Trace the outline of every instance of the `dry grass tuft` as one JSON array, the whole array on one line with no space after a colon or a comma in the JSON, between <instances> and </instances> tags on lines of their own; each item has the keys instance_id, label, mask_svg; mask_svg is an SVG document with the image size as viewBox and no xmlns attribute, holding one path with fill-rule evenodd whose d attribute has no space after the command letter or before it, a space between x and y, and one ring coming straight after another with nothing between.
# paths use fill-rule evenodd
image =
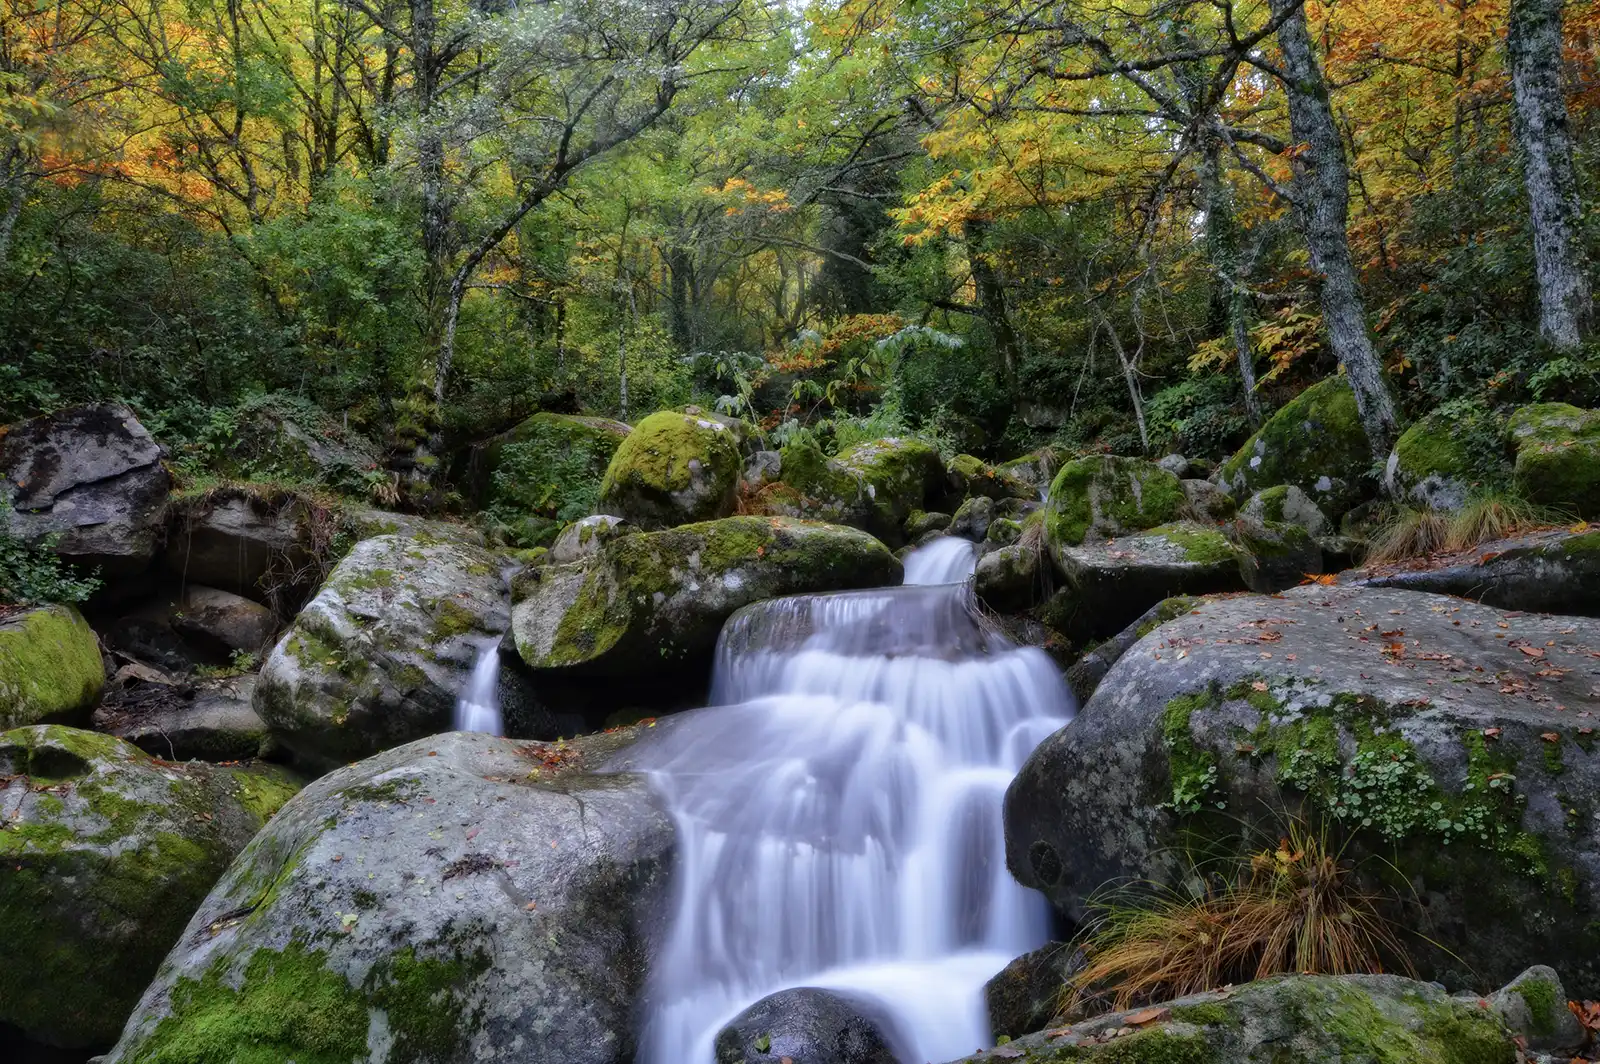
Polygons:
<instances>
[{"instance_id":1,"label":"dry grass tuft","mask_svg":"<svg viewBox=\"0 0 1600 1064\"><path fill-rule=\"evenodd\" d=\"M1484 543L1506 538L1526 530L1561 522L1561 516L1511 494L1491 494L1474 498L1457 514L1452 517L1447 544L1447 550L1460 551L1472 549Z\"/></svg>"},{"instance_id":2,"label":"dry grass tuft","mask_svg":"<svg viewBox=\"0 0 1600 1064\"><path fill-rule=\"evenodd\" d=\"M1408 508L1401 510L1373 534L1365 559L1366 564L1390 564L1412 558L1426 556L1444 550L1450 539L1451 519L1449 515L1429 508Z\"/></svg>"},{"instance_id":3,"label":"dry grass tuft","mask_svg":"<svg viewBox=\"0 0 1600 1064\"><path fill-rule=\"evenodd\" d=\"M1515 494L1495 492L1475 496L1457 513L1445 513L1426 508L1403 508L1372 537L1366 559L1366 564L1390 564L1442 552L1452 553L1471 550L1483 544L1565 521L1564 515L1530 503Z\"/></svg>"},{"instance_id":4,"label":"dry grass tuft","mask_svg":"<svg viewBox=\"0 0 1600 1064\"><path fill-rule=\"evenodd\" d=\"M1293 821L1275 849L1261 851L1240 864L1231 880L1195 898L1165 892L1132 896L1122 890L1098 906L1099 917L1083 942L1087 963L1067 984L1063 1012L1079 1012L1089 999L1106 999L1118 1010L1281 973L1349 974L1382 972L1387 959L1408 974L1415 974L1399 940L1377 908L1380 897L1360 892L1351 881L1351 870L1330 847L1326 834Z\"/></svg>"}]
</instances>

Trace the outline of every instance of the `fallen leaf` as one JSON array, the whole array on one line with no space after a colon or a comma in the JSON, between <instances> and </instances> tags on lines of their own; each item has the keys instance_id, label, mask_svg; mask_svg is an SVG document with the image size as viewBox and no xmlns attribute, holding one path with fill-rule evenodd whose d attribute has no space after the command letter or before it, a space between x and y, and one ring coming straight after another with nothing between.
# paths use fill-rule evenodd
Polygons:
<instances>
[{"instance_id":1,"label":"fallen leaf","mask_svg":"<svg viewBox=\"0 0 1600 1064\"><path fill-rule=\"evenodd\" d=\"M1560 734L1553 732L1541 733L1541 739L1548 743L1560 743Z\"/></svg>"},{"instance_id":2,"label":"fallen leaf","mask_svg":"<svg viewBox=\"0 0 1600 1064\"><path fill-rule=\"evenodd\" d=\"M1265 682L1255 681L1251 685L1252 689L1259 692L1264 692L1268 690L1268 686Z\"/></svg>"},{"instance_id":3,"label":"fallen leaf","mask_svg":"<svg viewBox=\"0 0 1600 1064\"><path fill-rule=\"evenodd\" d=\"M1124 1017L1125 1025L1142 1026L1163 1020L1171 1016L1171 1009L1160 1007L1152 1007L1139 1010Z\"/></svg>"},{"instance_id":4,"label":"fallen leaf","mask_svg":"<svg viewBox=\"0 0 1600 1064\"><path fill-rule=\"evenodd\" d=\"M1502 729L1498 727L1492 727L1483 729L1482 733L1485 738L1490 739L1497 739L1501 736Z\"/></svg>"},{"instance_id":5,"label":"fallen leaf","mask_svg":"<svg viewBox=\"0 0 1600 1064\"><path fill-rule=\"evenodd\" d=\"M1524 655L1534 658L1540 658L1544 656L1544 649L1539 647L1527 646L1522 646L1518 648Z\"/></svg>"}]
</instances>

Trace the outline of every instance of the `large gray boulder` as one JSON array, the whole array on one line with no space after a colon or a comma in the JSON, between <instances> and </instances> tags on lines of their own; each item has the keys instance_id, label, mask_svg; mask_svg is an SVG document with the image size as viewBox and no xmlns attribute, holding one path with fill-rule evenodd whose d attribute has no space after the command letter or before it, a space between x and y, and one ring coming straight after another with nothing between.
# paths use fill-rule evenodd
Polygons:
<instances>
[{"instance_id":1,"label":"large gray boulder","mask_svg":"<svg viewBox=\"0 0 1600 1064\"><path fill-rule=\"evenodd\" d=\"M1452 984L1491 988L1537 960L1557 967L1580 998L1599 994L1600 762L1591 752L1600 675L1600 621L1507 613L1460 600L1411 592L1307 585L1277 595L1213 598L1147 634L1115 664L1076 719L1037 747L1008 791L1005 808L1008 865L1021 882L1041 890L1068 916L1080 920L1093 893L1110 882L1147 878L1176 887L1192 874L1184 852L1250 853L1292 813L1335 826L1361 876L1391 900L1403 925L1424 935L1412 944L1419 967ZM1390 869L1411 885L1397 890Z\"/></svg>"},{"instance_id":2,"label":"large gray boulder","mask_svg":"<svg viewBox=\"0 0 1600 1064\"><path fill-rule=\"evenodd\" d=\"M38 1041L68 1048L108 1044L193 911L232 859L295 790L294 781L277 771L161 762L116 738L59 726L37 726L0 733L0 1023L11 1024Z\"/></svg>"},{"instance_id":3,"label":"large gray boulder","mask_svg":"<svg viewBox=\"0 0 1600 1064\"><path fill-rule=\"evenodd\" d=\"M21 540L36 543L57 535L56 552L71 561L100 567L106 575L125 575L143 570L155 554L170 486L159 445L124 404L75 407L7 427L0 435L0 487L13 513L0 517Z\"/></svg>"},{"instance_id":4,"label":"large gray boulder","mask_svg":"<svg viewBox=\"0 0 1600 1064\"><path fill-rule=\"evenodd\" d=\"M151 755L170 760L236 761L262 756L271 746L266 725L251 705L258 676L249 674L185 684L146 666L132 665L120 669L105 703L93 713L93 728L134 744Z\"/></svg>"},{"instance_id":5,"label":"large gray boulder","mask_svg":"<svg viewBox=\"0 0 1600 1064\"><path fill-rule=\"evenodd\" d=\"M1134 1010L1109 1013L1080 1023L1031 1034L993 1049L962 1058L957 1064L1006 1061L1016 1064L1055 1064L1064 1060L1091 1064L1337 1064L1517 1064L1522 1058L1512 1034L1477 998L1452 998L1437 986L1390 975L1319 976L1303 975L1266 979Z\"/></svg>"},{"instance_id":6,"label":"large gray boulder","mask_svg":"<svg viewBox=\"0 0 1600 1064\"><path fill-rule=\"evenodd\" d=\"M568 565L547 565L525 570L514 582L513 637L522 660L541 675L579 673L589 676L625 672L640 676L687 659L698 660L714 647L723 622L742 605L782 595L896 585L904 577L901 564L880 541L856 529L788 518L734 517L656 532L624 535L605 541L597 552Z\"/></svg>"},{"instance_id":7,"label":"large gray boulder","mask_svg":"<svg viewBox=\"0 0 1600 1064\"><path fill-rule=\"evenodd\" d=\"M0 617L0 730L46 721L60 721L87 715L101 697L105 674L96 635L75 608L57 605L31 608Z\"/></svg>"},{"instance_id":8,"label":"large gray boulder","mask_svg":"<svg viewBox=\"0 0 1600 1064\"><path fill-rule=\"evenodd\" d=\"M670 818L640 775L592 775L626 735L596 736L560 746L452 732L392 750L318 780L288 804L237 860L205 900L139 1002L107 1063L232 1060L243 1048L260 1061L429 1061L435 1064L504 1061L550 1064L630 1064L649 935L666 906L675 835Z\"/></svg>"},{"instance_id":9,"label":"large gray boulder","mask_svg":"<svg viewBox=\"0 0 1600 1064\"><path fill-rule=\"evenodd\" d=\"M457 701L482 650L505 633L511 621L500 557L463 543L388 534L359 542L335 569L276 646L263 667L253 705L277 738L292 752L314 768L343 763L449 728ZM511 669L502 669L501 695L507 730L512 734L553 736L547 716L534 706Z\"/></svg>"},{"instance_id":10,"label":"large gray boulder","mask_svg":"<svg viewBox=\"0 0 1600 1064\"><path fill-rule=\"evenodd\" d=\"M774 993L745 1009L718 1032L715 1041L716 1064L757 1064L789 1060L793 1064L900 1064L892 1045L895 1035L870 1001L836 991L812 987L798 987Z\"/></svg>"},{"instance_id":11,"label":"large gray boulder","mask_svg":"<svg viewBox=\"0 0 1600 1064\"><path fill-rule=\"evenodd\" d=\"M1242 590L1245 586L1241 565L1249 556L1215 527L1180 521L1105 542L1089 542L1079 545L1062 544L1053 551L1053 559L1064 580L1063 595L1069 597L1077 620L1072 627L1090 637L1106 637L1123 629L1152 606L1170 597Z\"/></svg>"},{"instance_id":12,"label":"large gray boulder","mask_svg":"<svg viewBox=\"0 0 1600 1064\"><path fill-rule=\"evenodd\" d=\"M175 506L163 563L170 574L183 582L217 588L273 605L298 604L308 583L315 585L315 525L332 524L333 518L303 493L246 486L227 486L183 499Z\"/></svg>"}]
</instances>

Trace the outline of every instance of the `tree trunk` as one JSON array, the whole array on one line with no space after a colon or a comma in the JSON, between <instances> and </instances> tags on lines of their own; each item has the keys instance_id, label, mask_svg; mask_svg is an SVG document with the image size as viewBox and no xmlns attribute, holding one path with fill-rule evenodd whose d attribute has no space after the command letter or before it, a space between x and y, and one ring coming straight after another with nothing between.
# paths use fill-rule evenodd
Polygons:
<instances>
[{"instance_id":1,"label":"tree trunk","mask_svg":"<svg viewBox=\"0 0 1600 1064\"><path fill-rule=\"evenodd\" d=\"M1327 88L1299 0L1271 0L1272 13L1283 20L1276 31L1288 80L1285 85L1291 128L1298 150L1293 160L1295 209L1315 269L1321 276L1321 302L1324 324L1333 353L1345 369L1352 387L1360 419L1373 453L1380 460L1386 458L1398 432L1397 411L1367 327L1363 301L1348 241L1349 177L1343 143L1332 111Z\"/></svg>"},{"instance_id":2,"label":"tree trunk","mask_svg":"<svg viewBox=\"0 0 1600 1064\"><path fill-rule=\"evenodd\" d=\"M965 224L964 232L968 250L968 256L977 296L977 302L985 320L993 331L1003 384L1010 395L1016 396L1018 364L1020 360L1021 341L1010 319L1003 285L995 270L985 257L984 244L988 229L987 223L970 218Z\"/></svg>"},{"instance_id":3,"label":"tree trunk","mask_svg":"<svg viewBox=\"0 0 1600 1064\"><path fill-rule=\"evenodd\" d=\"M628 331L632 321L634 306L633 290L630 284L627 290L626 303L619 307L622 319L619 327L618 350L619 384L619 420L627 423L629 416L628 375L627 368L627 345Z\"/></svg>"},{"instance_id":4,"label":"tree trunk","mask_svg":"<svg viewBox=\"0 0 1600 1064\"><path fill-rule=\"evenodd\" d=\"M1120 364L1141 439L1142 450L1146 453L1151 449L1146 420L1143 409L1141 392L1137 380L1137 369L1122 343L1118 334L1108 316L1100 314L1099 318L1101 327L1107 336Z\"/></svg>"},{"instance_id":5,"label":"tree trunk","mask_svg":"<svg viewBox=\"0 0 1600 1064\"><path fill-rule=\"evenodd\" d=\"M1573 148L1562 84L1562 39L1561 0L1512 0L1507 44L1513 85L1516 133L1522 150L1524 179L1529 205L1539 296L1540 332L1557 350L1575 349L1588 331L1591 313L1590 292L1578 235L1579 201L1573 163Z\"/></svg>"},{"instance_id":6,"label":"tree trunk","mask_svg":"<svg viewBox=\"0 0 1600 1064\"><path fill-rule=\"evenodd\" d=\"M673 247L667 251L666 262L670 276L670 330L674 344L680 353L687 353L694 348L694 338L690 318L689 298L690 276L694 267L692 257L687 248Z\"/></svg>"},{"instance_id":7,"label":"tree trunk","mask_svg":"<svg viewBox=\"0 0 1600 1064\"><path fill-rule=\"evenodd\" d=\"M558 380L564 379L566 372L566 303L564 298L556 299L555 320L556 370Z\"/></svg>"},{"instance_id":8,"label":"tree trunk","mask_svg":"<svg viewBox=\"0 0 1600 1064\"><path fill-rule=\"evenodd\" d=\"M1206 211L1206 237L1209 256L1226 312L1226 320L1235 349L1246 408L1252 426L1259 427L1262 421L1262 412L1256 390L1253 353L1248 336L1249 297L1244 288L1236 219L1232 197L1223 177L1218 138L1207 132L1201 163L1201 179Z\"/></svg>"}]
</instances>

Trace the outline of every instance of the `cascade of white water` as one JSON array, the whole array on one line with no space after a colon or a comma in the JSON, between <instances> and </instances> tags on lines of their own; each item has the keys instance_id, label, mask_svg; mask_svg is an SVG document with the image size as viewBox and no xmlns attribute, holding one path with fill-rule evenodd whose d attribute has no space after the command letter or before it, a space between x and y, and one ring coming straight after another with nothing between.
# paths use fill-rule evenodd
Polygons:
<instances>
[{"instance_id":1,"label":"cascade of white water","mask_svg":"<svg viewBox=\"0 0 1600 1064\"><path fill-rule=\"evenodd\" d=\"M458 698L454 714L454 730L502 735L504 731L499 700L499 677L500 671L499 650L501 640L497 637L484 640L478 646L477 659L467 684Z\"/></svg>"},{"instance_id":2,"label":"cascade of white water","mask_svg":"<svg viewBox=\"0 0 1600 1064\"><path fill-rule=\"evenodd\" d=\"M1049 919L1043 899L1015 884L1005 867L1000 805L1007 785L1033 747L1072 716L1072 698L1054 665L1038 650L1017 648L976 621L963 582L974 566L972 544L939 541L908 558L907 577L947 581L937 585L779 599L745 609L727 623L719 646L712 707L667 723L633 760L656 779L680 834L672 923L652 966L640 1064L711 1064L715 1032L742 1009L781 988L819 985L873 998L891 1021L906 1064L950 1059L989 1041L982 985L1013 957L1045 942Z\"/></svg>"},{"instance_id":3,"label":"cascade of white water","mask_svg":"<svg viewBox=\"0 0 1600 1064\"><path fill-rule=\"evenodd\" d=\"M976 545L964 539L953 536L941 536L926 546L914 551L906 558L904 584L911 585L945 584L959 582L972 573L976 558Z\"/></svg>"}]
</instances>

